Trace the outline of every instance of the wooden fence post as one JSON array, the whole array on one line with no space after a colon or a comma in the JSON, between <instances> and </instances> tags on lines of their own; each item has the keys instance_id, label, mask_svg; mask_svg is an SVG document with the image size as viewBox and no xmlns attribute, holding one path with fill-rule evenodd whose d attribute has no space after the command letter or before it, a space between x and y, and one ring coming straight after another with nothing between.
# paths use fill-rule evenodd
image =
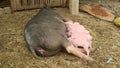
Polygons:
<instances>
[{"instance_id":1,"label":"wooden fence post","mask_svg":"<svg viewBox=\"0 0 120 68\"><path fill-rule=\"evenodd\" d=\"M79 11L79 0L71 0L69 1L70 13L74 15L78 15Z\"/></svg>"}]
</instances>

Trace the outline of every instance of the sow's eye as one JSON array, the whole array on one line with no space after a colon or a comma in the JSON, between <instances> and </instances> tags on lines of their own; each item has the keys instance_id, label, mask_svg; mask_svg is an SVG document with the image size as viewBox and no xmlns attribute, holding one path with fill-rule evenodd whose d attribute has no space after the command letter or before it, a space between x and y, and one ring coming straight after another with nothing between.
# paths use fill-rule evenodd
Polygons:
<instances>
[{"instance_id":1,"label":"sow's eye","mask_svg":"<svg viewBox=\"0 0 120 68\"><path fill-rule=\"evenodd\" d=\"M76 46L79 48L84 48L81 46Z\"/></svg>"}]
</instances>

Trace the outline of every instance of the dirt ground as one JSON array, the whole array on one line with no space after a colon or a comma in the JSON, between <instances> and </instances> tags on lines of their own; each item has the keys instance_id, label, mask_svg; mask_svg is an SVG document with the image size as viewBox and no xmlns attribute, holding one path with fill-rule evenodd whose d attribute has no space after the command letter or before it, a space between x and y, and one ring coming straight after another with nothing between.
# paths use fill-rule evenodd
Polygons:
<instances>
[{"instance_id":1,"label":"dirt ground","mask_svg":"<svg viewBox=\"0 0 120 68\"><path fill-rule=\"evenodd\" d=\"M68 9L64 8L57 8L57 11L67 17L73 20L73 21L77 21L87 29L89 30L93 38L93 41L92 46L96 49L92 52L91 52L90 56L96 60L96 62L88 62L72 55L62 52L52 57L42 57L41 59L37 59L33 57L33 56L28 50L26 47L26 46L23 35L24 28L26 24L39 10L40 9L29 10L16 12L12 14L5 14L0 16L0 68L120 68L120 27L115 26L112 22L108 22L97 18L90 15L80 10L80 12L78 16L74 16L69 13ZM116 16L120 16L120 2L117 2L117 0L113 1L106 1L88 0L84 0L79 4L86 4L97 3L109 9L115 11L113 12ZM109 58L113 58L112 62L108 63L106 63Z\"/></svg>"}]
</instances>

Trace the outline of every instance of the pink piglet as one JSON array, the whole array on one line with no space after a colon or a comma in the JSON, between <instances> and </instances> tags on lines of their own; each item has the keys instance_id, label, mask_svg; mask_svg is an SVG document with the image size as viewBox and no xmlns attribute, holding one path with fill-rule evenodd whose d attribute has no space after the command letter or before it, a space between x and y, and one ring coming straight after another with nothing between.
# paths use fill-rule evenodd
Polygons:
<instances>
[{"instance_id":1,"label":"pink piglet","mask_svg":"<svg viewBox=\"0 0 120 68\"><path fill-rule=\"evenodd\" d=\"M68 40L76 47L80 47L78 46L82 47L83 47L83 48L86 52L89 57L89 55L90 51L92 47L91 45L92 43L92 38L88 30L85 29L84 26L81 25L77 22L72 23L74 22L72 21L69 21L65 22L68 32L67 35L68 33Z\"/></svg>"}]
</instances>

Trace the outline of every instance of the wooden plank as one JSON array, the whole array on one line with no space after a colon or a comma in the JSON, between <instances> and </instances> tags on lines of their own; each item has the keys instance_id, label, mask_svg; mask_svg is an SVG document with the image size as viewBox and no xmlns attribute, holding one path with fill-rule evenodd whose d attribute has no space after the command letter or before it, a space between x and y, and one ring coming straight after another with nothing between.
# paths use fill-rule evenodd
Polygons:
<instances>
[{"instance_id":1,"label":"wooden plank","mask_svg":"<svg viewBox=\"0 0 120 68\"><path fill-rule=\"evenodd\" d=\"M69 8L69 0L66 0L65 4L64 8L65 7Z\"/></svg>"},{"instance_id":2,"label":"wooden plank","mask_svg":"<svg viewBox=\"0 0 120 68\"><path fill-rule=\"evenodd\" d=\"M15 5L14 0L10 0L11 4L11 8L13 12L15 9Z\"/></svg>"},{"instance_id":3,"label":"wooden plank","mask_svg":"<svg viewBox=\"0 0 120 68\"><path fill-rule=\"evenodd\" d=\"M101 19L109 21L113 21L115 17L115 15L114 15L110 12L111 11L101 6L95 4L93 5L82 5L80 8L80 9L85 11L94 16Z\"/></svg>"},{"instance_id":4,"label":"wooden plank","mask_svg":"<svg viewBox=\"0 0 120 68\"><path fill-rule=\"evenodd\" d=\"M20 0L16 0L16 9L20 9L19 8L21 9L21 4Z\"/></svg>"},{"instance_id":5,"label":"wooden plank","mask_svg":"<svg viewBox=\"0 0 120 68\"><path fill-rule=\"evenodd\" d=\"M42 6L43 2L40 0L40 8Z\"/></svg>"},{"instance_id":6,"label":"wooden plank","mask_svg":"<svg viewBox=\"0 0 120 68\"><path fill-rule=\"evenodd\" d=\"M36 8L40 7L39 6L39 1L38 0L34 0L36 1Z\"/></svg>"},{"instance_id":7,"label":"wooden plank","mask_svg":"<svg viewBox=\"0 0 120 68\"><path fill-rule=\"evenodd\" d=\"M30 9L35 7L35 1L37 0L30 0L30 5L27 7L30 8Z\"/></svg>"},{"instance_id":8,"label":"wooden plank","mask_svg":"<svg viewBox=\"0 0 120 68\"><path fill-rule=\"evenodd\" d=\"M63 6L64 7L66 3L66 0L63 0L63 2L61 6ZM68 1L69 1L70 0L68 0Z\"/></svg>"},{"instance_id":9,"label":"wooden plank","mask_svg":"<svg viewBox=\"0 0 120 68\"><path fill-rule=\"evenodd\" d=\"M22 5L23 9L26 9L27 4L27 0L22 0Z\"/></svg>"},{"instance_id":10,"label":"wooden plank","mask_svg":"<svg viewBox=\"0 0 120 68\"><path fill-rule=\"evenodd\" d=\"M39 8L38 6L39 9L41 7L40 2L40 0L38 0L38 4Z\"/></svg>"}]
</instances>

